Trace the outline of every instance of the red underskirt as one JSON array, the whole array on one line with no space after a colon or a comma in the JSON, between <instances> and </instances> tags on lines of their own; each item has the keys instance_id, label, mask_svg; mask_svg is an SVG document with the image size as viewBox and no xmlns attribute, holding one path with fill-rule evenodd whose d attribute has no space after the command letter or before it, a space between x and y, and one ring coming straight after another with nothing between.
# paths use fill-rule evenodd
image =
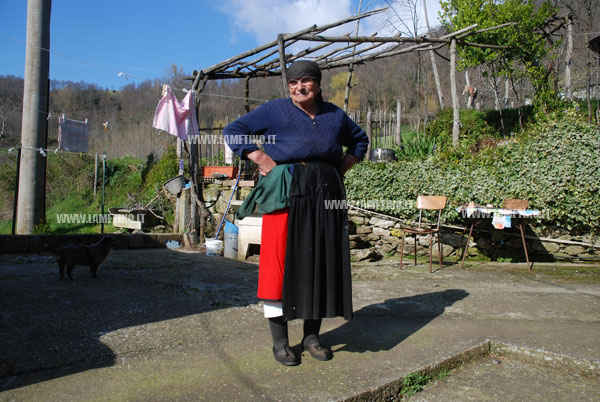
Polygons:
<instances>
[{"instance_id":1,"label":"red underskirt","mask_svg":"<svg viewBox=\"0 0 600 402\"><path fill-rule=\"evenodd\" d=\"M282 299L283 276L284 275L288 228L288 208L262 215L261 246L259 264L258 290L257 297L262 300L278 301Z\"/></svg>"}]
</instances>

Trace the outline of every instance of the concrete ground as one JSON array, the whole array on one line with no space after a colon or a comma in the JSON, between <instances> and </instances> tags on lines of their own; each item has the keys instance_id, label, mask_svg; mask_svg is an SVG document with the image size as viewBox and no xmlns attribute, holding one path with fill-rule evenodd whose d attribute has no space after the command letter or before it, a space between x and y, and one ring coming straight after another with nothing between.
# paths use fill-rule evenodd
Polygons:
<instances>
[{"instance_id":1,"label":"concrete ground","mask_svg":"<svg viewBox=\"0 0 600 402\"><path fill-rule=\"evenodd\" d=\"M324 320L321 339L336 352L332 361L320 362L301 352L302 321L290 323L290 344L302 360L298 367L284 367L273 360L267 324L255 296L257 264L168 249L115 250L99 270L100 279L93 279L83 267L75 268L75 281L59 280L56 264L50 254L0 254L0 401L220 401L280 401L399 400L404 376L426 369L435 379L411 399L434 401L489 400L600 400L600 264L536 264L530 274L524 264L498 263L470 263L464 271L449 262L430 275L427 265L409 266L400 272L397 258L353 265L354 320L347 322L340 318Z\"/></svg>"}]
</instances>

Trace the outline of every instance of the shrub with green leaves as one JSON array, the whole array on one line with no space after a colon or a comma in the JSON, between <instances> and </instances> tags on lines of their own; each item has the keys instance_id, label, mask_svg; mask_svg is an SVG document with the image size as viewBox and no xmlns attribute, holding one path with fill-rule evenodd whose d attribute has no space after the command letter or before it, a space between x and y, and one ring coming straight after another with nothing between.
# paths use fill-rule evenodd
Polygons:
<instances>
[{"instance_id":1,"label":"shrub with green leaves","mask_svg":"<svg viewBox=\"0 0 600 402\"><path fill-rule=\"evenodd\" d=\"M162 187L164 183L178 174L179 170L179 162L177 158L176 152L174 147L170 147L163 155L159 161L150 168L146 176L146 179L144 185L144 195L147 199L153 197Z\"/></svg>"},{"instance_id":2,"label":"shrub with green leaves","mask_svg":"<svg viewBox=\"0 0 600 402\"><path fill-rule=\"evenodd\" d=\"M436 149L436 139L432 136L421 135L413 137L411 141L406 141L400 146L393 146L392 148L395 152L398 159L404 159L425 158L433 154Z\"/></svg>"},{"instance_id":3,"label":"shrub with green leaves","mask_svg":"<svg viewBox=\"0 0 600 402\"><path fill-rule=\"evenodd\" d=\"M460 124L459 149L470 148L477 147L478 143L490 138L501 139L511 137L513 133L521 131L521 126L525 126L530 123L535 112L531 106L525 106L518 109L505 109L501 111L491 110L480 111L469 109L460 110L459 118ZM444 108L433 122L426 127L426 135L436 138L438 148L442 151L451 153L457 151L449 148L452 147L453 110L449 108Z\"/></svg>"},{"instance_id":4,"label":"shrub with green leaves","mask_svg":"<svg viewBox=\"0 0 600 402\"><path fill-rule=\"evenodd\" d=\"M396 204L380 203L380 211L393 214L405 219L415 219L414 201L418 195L440 194L448 196L450 205L445 214L445 221L459 223L460 219L455 210L455 205L472 201L478 204L500 205L505 198L529 199L531 208L542 210L544 214L538 225L559 226L575 234L589 233L596 234L600 231L600 159L600 127L586 122L571 108L549 116L544 122L533 125L520 137L498 142L495 147L484 148L475 155L467 152L457 153L458 157L450 159L441 154L425 160L404 160L394 163L363 162L348 172L345 179L348 199L360 202L364 200L397 200L402 202Z\"/></svg>"}]
</instances>

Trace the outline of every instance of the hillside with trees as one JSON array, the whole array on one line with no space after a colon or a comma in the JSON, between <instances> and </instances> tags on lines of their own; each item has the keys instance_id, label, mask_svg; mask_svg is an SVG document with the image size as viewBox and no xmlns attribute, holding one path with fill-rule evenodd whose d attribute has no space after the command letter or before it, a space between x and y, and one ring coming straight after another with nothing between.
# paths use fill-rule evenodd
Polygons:
<instances>
[{"instance_id":1,"label":"hillside with trees","mask_svg":"<svg viewBox=\"0 0 600 402\"><path fill-rule=\"evenodd\" d=\"M458 47L458 71L456 80L461 110L473 109L473 113L462 116L461 145L472 151L515 135L526 135L527 119L533 120L561 108L573 98L587 121L598 123L599 71L598 55L588 48L588 41L600 33L600 0L554 0L550 2L514 0L442 0L442 26L427 34L434 37L477 23L480 29L508 24L502 29L480 33L470 41L506 46L504 49L492 50L466 46ZM48 150L57 148L58 120L59 115L90 122L90 154L106 153L108 159L133 158L135 162L123 164L139 166L140 172L146 172L175 142L175 138L152 128L152 119L164 83L171 85L180 99L184 96L183 90L192 84L184 79L191 74L174 63L163 76L154 80L128 84L115 92L84 82L54 81L50 82L50 101L48 121ZM452 100L448 47L441 47L434 52L413 52L354 66L349 108L363 123L367 110L395 112L397 105L401 105L402 127L421 142L417 144L396 144L399 153L407 152L412 145L425 158L435 149L440 153L452 140L441 127L451 122L452 114L447 112ZM4 204L2 210L3 220L10 216L16 158L5 150L19 145L22 114L23 78L0 75L0 174ZM245 113L244 82L240 80L209 81L198 98L200 130L217 132L228 122ZM343 106L348 69L324 71L322 86L325 99ZM254 108L267 100L281 96L280 77L250 80L250 107ZM415 6L416 0L389 1L392 10L380 23L395 29L398 34L416 36L425 34L399 21L404 12Z\"/></svg>"}]
</instances>

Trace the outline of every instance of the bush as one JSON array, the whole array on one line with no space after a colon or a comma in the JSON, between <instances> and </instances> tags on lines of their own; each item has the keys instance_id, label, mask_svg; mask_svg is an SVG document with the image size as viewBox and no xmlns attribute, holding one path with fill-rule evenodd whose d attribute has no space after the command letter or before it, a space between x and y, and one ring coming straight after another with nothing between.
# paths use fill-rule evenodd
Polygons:
<instances>
[{"instance_id":1,"label":"bush","mask_svg":"<svg viewBox=\"0 0 600 402\"><path fill-rule=\"evenodd\" d=\"M94 169L94 158L87 155L71 153L48 154L47 164L46 221L36 227L36 233L96 233L100 231L100 225L84 224L77 225L69 224L59 224L56 218L58 214L100 214L102 204L102 165L100 160L98 171L98 187L97 196L93 195ZM163 183L178 174L178 163L174 148L172 146L156 164L152 157L145 162L129 156L106 161L105 194L105 202L104 213L108 212L109 207L139 207L151 200L162 187ZM0 165L0 189L3 201L0 233L10 233L12 228L12 214L16 161L16 157L12 156ZM151 206L156 209L169 221L173 221L173 204L164 193ZM104 229L112 231L112 225L107 225Z\"/></svg>"},{"instance_id":2,"label":"bush","mask_svg":"<svg viewBox=\"0 0 600 402\"><path fill-rule=\"evenodd\" d=\"M518 109L505 109L501 112L493 110L480 111L470 109L460 110L460 126L459 149L479 148L477 144L490 138L497 139L503 139L509 137L513 134L521 131L521 125L525 126L532 120L534 113L533 107L529 106L525 106ZM444 108L434 121L426 127L426 134L435 137L439 148L443 151L448 152L452 145L453 110L450 108Z\"/></svg>"},{"instance_id":3,"label":"bush","mask_svg":"<svg viewBox=\"0 0 600 402\"><path fill-rule=\"evenodd\" d=\"M145 198L152 198L162 187L164 183L178 174L179 170L179 162L177 158L175 147L169 147L169 149L165 152L160 160L148 171L144 185L143 193Z\"/></svg>"},{"instance_id":4,"label":"bush","mask_svg":"<svg viewBox=\"0 0 600 402\"><path fill-rule=\"evenodd\" d=\"M459 217L454 208L457 204L473 201L478 204L500 205L504 198L529 199L531 208L542 210L544 214L540 223L564 228L575 234L588 233L597 234L600 230L600 160L597 156L600 152L600 127L585 122L570 109L548 117L547 121L532 126L521 137L499 142L496 147L483 150L475 156L463 158L447 158L447 154L423 160L401 161L394 163L379 163L367 162L359 164L346 174L347 196L349 200L398 200L403 202L394 204L382 202L380 211L393 214L405 219L415 219L414 201L418 195L442 194L448 196L451 204L445 215L446 221L460 223Z\"/></svg>"},{"instance_id":5,"label":"bush","mask_svg":"<svg viewBox=\"0 0 600 402\"><path fill-rule=\"evenodd\" d=\"M416 136L409 141L404 141L402 146L393 146L392 148L395 152L397 157L400 159L406 159L425 158L433 154L436 149L436 142L435 137L422 135L418 137Z\"/></svg>"}]
</instances>

